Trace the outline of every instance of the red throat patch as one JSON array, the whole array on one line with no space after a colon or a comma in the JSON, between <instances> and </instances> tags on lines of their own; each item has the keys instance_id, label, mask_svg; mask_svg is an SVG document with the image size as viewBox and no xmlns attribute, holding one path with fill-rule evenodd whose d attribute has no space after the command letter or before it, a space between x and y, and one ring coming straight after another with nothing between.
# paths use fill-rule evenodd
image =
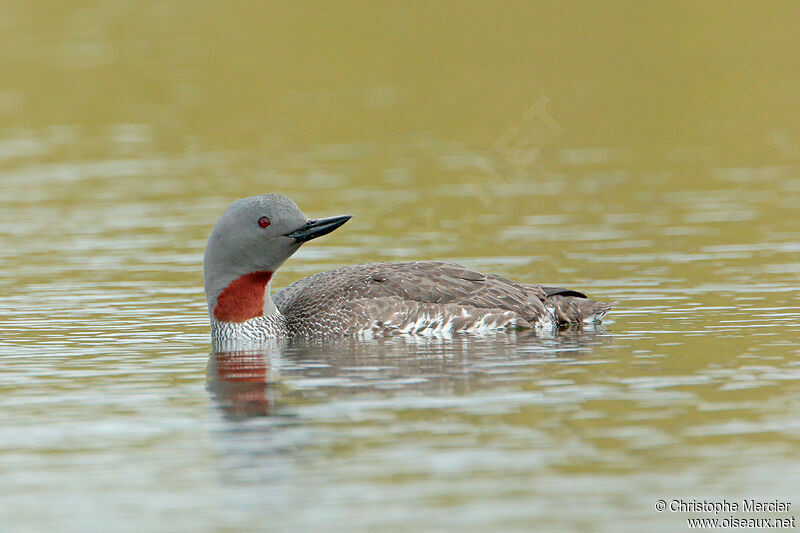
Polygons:
<instances>
[{"instance_id":1,"label":"red throat patch","mask_svg":"<svg viewBox=\"0 0 800 533\"><path fill-rule=\"evenodd\" d=\"M263 315L264 297L266 286L271 279L273 272L265 271L258 271L244 275L230 283L218 296L213 312L214 317L218 320L224 322L243 322L251 318Z\"/></svg>"}]
</instances>

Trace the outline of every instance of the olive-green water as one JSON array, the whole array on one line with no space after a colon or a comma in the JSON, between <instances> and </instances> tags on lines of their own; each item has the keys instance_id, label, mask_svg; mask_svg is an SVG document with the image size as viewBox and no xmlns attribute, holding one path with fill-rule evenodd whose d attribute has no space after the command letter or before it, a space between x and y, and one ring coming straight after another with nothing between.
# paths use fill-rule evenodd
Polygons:
<instances>
[{"instance_id":1,"label":"olive-green water","mask_svg":"<svg viewBox=\"0 0 800 533\"><path fill-rule=\"evenodd\" d=\"M641 531L684 531L689 518L715 514L655 509L657 502L789 501L785 513L723 512L717 518L792 517L800 513L800 128L800 7L793 3L491 2L409 3L209 2L2 2L0 13L0 531ZM234 199L264 192L287 193L309 216L354 215L345 227L302 248L274 278L273 288L338 265L377 260L446 259L520 280L564 285L619 304L603 327L551 336L509 335L293 344L211 358L201 255L213 222Z\"/></svg>"}]
</instances>

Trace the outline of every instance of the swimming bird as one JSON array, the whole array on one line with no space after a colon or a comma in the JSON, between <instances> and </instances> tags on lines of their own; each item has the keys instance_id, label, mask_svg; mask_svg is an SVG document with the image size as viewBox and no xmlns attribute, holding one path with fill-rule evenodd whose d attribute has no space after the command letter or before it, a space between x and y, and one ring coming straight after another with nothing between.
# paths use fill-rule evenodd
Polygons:
<instances>
[{"instance_id":1,"label":"swimming bird","mask_svg":"<svg viewBox=\"0 0 800 533\"><path fill-rule=\"evenodd\" d=\"M599 322L613 305L591 300L576 290L519 283L496 275L477 272L454 263L440 261L382 262L352 265L312 275L294 282L273 295L269 289L275 271L304 243L332 232L350 219L349 215L318 219L307 218L290 198L277 194L263 194L236 201L224 212L211 231L204 257L204 282L213 340L258 340L275 338L362 335L480 333L496 330L524 328L553 328L590 321Z\"/></svg>"}]
</instances>

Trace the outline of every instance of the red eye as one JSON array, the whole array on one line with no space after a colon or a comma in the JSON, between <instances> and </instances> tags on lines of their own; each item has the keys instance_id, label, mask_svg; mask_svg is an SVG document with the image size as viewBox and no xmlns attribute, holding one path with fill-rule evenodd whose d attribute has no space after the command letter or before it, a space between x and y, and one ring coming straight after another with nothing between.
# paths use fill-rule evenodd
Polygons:
<instances>
[{"instance_id":1,"label":"red eye","mask_svg":"<svg viewBox=\"0 0 800 533\"><path fill-rule=\"evenodd\" d=\"M268 217L264 216L262 216L258 221L260 227L264 228L269 227L271 223Z\"/></svg>"}]
</instances>

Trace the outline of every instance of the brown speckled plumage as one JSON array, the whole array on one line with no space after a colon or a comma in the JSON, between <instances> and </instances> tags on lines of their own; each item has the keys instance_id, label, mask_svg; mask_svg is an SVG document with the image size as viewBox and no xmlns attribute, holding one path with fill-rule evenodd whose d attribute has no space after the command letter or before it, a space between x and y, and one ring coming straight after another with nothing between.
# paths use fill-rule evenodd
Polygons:
<instances>
[{"instance_id":1,"label":"brown speckled plumage","mask_svg":"<svg viewBox=\"0 0 800 533\"><path fill-rule=\"evenodd\" d=\"M373 263L349 266L313 275L298 281L273 295L274 303L286 319L290 335L341 335L362 334L478 332L491 329L520 328L577 323L603 315L612 305L595 302L575 291L522 284L496 275L479 273L453 263L431 262Z\"/></svg>"}]
</instances>

